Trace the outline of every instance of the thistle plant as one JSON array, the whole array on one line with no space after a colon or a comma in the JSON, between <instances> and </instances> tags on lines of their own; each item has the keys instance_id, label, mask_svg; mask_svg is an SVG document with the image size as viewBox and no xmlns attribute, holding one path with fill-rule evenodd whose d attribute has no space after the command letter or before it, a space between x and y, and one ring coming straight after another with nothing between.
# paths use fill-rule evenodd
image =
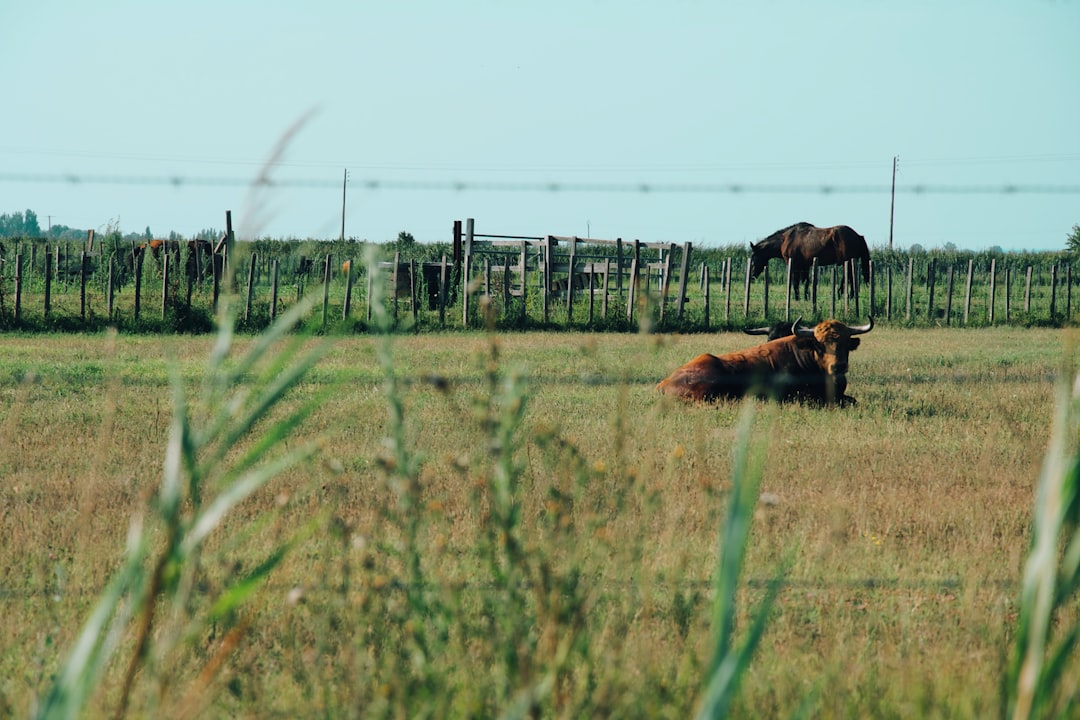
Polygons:
<instances>
[{"instance_id":1,"label":"thistle plant","mask_svg":"<svg viewBox=\"0 0 1080 720\"><path fill-rule=\"evenodd\" d=\"M246 633L245 603L285 556L296 538L283 540L245 572L237 572L216 584L206 582L205 549L232 511L283 472L310 459L319 449L314 439L291 447L285 443L321 400L316 396L280 412L276 409L329 347L325 342L313 346L291 332L309 310L309 305L301 302L255 340L247 351L233 361L235 317L225 310L195 404L190 406L179 368L172 368L173 410L159 489L151 503L131 520L124 559L96 603L56 677L40 701L35 716L42 719L81 717L112 668L121 668L115 717L123 717L136 705L140 716L179 716L199 712L208 685ZM197 637L205 637L210 630L221 637L190 687L173 692L171 672ZM245 523L239 534L254 532L261 522ZM118 656L122 648L131 655L125 660Z\"/></svg>"}]
</instances>

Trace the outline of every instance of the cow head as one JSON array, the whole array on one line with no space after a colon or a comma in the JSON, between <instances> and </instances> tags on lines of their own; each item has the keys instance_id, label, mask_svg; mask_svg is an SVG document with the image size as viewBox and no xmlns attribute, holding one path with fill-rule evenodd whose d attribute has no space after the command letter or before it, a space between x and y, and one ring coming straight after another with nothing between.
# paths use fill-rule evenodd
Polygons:
<instances>
[{"instance_id":1,"label":"cow head","mask_svg":"<svg viewBox=\"0 0 1080 720\"><path fill-rule=\"evenodd\" d=\"M873 327L873 320L871 316L867 324L859 326L848 326L836 320L826 320L819 323L814 328L800 327L797 322L793 329L799 349L812 351L815 364L826 374L826 397L831 402L838 402L843 398L847 384L848 356L851 351L857 349L861 340L855 336L869 332Z\"/></svg>"}]
</instances>

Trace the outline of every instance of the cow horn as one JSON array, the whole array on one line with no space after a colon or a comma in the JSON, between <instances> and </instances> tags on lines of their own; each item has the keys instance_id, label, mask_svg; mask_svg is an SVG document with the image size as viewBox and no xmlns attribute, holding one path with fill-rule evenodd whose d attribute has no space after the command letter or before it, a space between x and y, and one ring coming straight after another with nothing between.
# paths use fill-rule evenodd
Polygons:
<instances>
[{"instance_id":1,"label":"cow horn","mask_svg":"<svg viewBox=\"0 0 1080 720\"><path fill-rule=\"evenodd\" d=\"M860 326L849 326L850 335L864 334L872 330L874 324L873 317L869 315L869 321L867 324Z\"/></svg>"},{"instance_id":2,"label":"cow horn","mask_svg":"<svg viewBox=\"0 0 1080 720\"><path fill-rule=\"evenodd\" d=\"M814 327L798 327L803 317L799 316L793 324L792 328L792 332L794 336L809 337L814 336Z\"/></svg>"},{"instance_id":3,"label":"cow horn","mask_svg":"<svg viewBox=\"0 0 1080 720\"><path fill-rule=\"evenodd\" d=\"M744 328L743 331L745 334L752 335L766 335L770 330L769 325L764 327L752 328Z\"/></svg>"}]
</instances>

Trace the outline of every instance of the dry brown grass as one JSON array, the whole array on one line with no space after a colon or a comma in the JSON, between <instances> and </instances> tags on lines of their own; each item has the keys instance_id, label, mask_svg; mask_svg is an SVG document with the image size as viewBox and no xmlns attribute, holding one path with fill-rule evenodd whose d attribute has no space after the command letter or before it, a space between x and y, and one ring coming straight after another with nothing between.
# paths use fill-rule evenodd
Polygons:
<instances>
[{"instance_id":1,"label":"dry brown grass","mask_svg":"<svg viewBox=\"0 0 1080 720\"><path fill-rule=\"evenodd\" d=\"M709 594L728 479L737 403L690 407L654 396L652 385L691 356L743 347L754 340L737 334L662 337L549 333L499 336L451 334L394 339L395 372L404 384L405 444L423 460L419 476L423 523L407 538L387 467L388 414L373 338L345 338L299 390L303 396L329 384L336 390L309 423L309 432L325 438L325 463L286 475L229 522L243 544L221 537L223 564L205 581L215 583L313 517L325 528L294 551L253 606L251 629L226 664L215 712L308 714L309 707L362 715L398 703L407 689L390 682L385 656L394 645L372 619L407 617L391 584L406 571L402 544L420 543L425 577L443 585L430 591L447 614L444 657L426 660L442 676L447 711L491 714L479 689L470 701L469 681L488 677L499 629L485 624L484 542L492 508L475 491L489 471L485 375L494 342L500 372L519 372L528 380L517 493L526 540L555 570L580 576L582 646L571 655L583 670L564 679L564 714L684 717L692 710L709 650ZM805 697L816 697L816 717L981 717L996 711L1003 652L1029 530L1033 486L1048 435L1053 378L1061 358L1063 330L903 330L878 327L853 355L849 391L859 403L844 410L788 405L756 422L770 438L761 505L747 558L748 600L759 596L786 552L794 561L737 709L754 717L791 715ZM121 553L129 517L157 484L170 412L167 364L173 358L194 382L211 339L6 336L0 350L0 585L6 618L0 633L0 708L21 712L41 687ZM218 638L192 646L188 685L213 655ZM546 652L542 621L528 641L538 659ZM276 519L247 531L244 522L269 515Z\"/></svg>"}]
</instances>

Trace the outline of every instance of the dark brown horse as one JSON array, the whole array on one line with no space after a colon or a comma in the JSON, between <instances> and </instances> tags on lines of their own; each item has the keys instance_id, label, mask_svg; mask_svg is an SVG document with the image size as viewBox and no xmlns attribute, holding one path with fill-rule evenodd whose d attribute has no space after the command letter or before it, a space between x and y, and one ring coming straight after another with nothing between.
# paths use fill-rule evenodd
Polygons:
<instances>
[{"instance_id":1,"label":"dark brown horse","mask_svg":"<svg viewBox=\"0 0 1080 720\"><path fill-rule=\"evenodd\" d=\"M762 271L770 259L777 258L791 261L791 279L797 300L799 296L799 285L804 284L805 297L809 295L810 269L815 258L819 266L840 265L849 260L858 259L861 264L864 283L870 280L870 257L866 239L847 225L820 228L805 222L800 222L777 231L757 243L751 243L751 277L756 278ZM851 296L854 292L854 284L843 283Z\"/></svg>"}]
</instances>

